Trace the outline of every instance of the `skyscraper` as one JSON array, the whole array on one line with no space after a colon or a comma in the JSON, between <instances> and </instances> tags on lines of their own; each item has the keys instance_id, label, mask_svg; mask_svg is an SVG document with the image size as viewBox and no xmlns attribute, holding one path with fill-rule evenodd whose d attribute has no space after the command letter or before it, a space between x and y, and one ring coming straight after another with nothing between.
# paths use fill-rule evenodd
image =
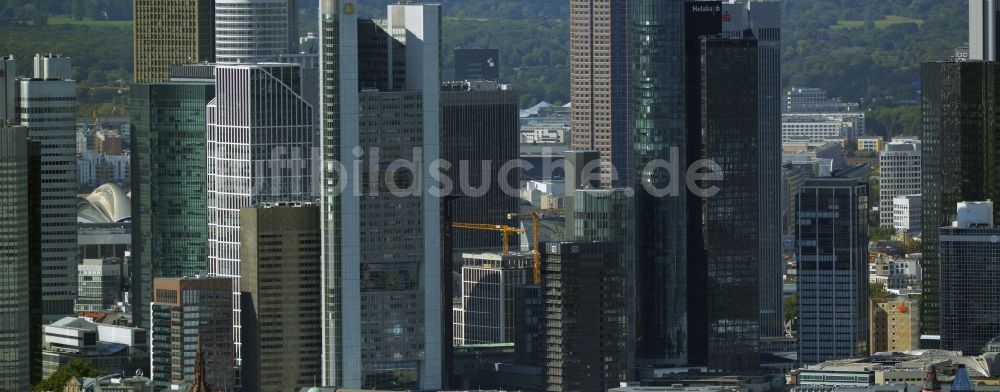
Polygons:
<instances>
[{"instance_id":1,"label":"skyscraper","mask_svg":"<svg viewBox=\"0 0 1000 392\"><path fill-rule=\"evenodd\" d=\"M135 0L134 5L134 78L136 83L151 83L168 81L170 74L170 69L172 65L215 61L215 0L194 0L181 3L167 0Z\"/></svg>"},{"instance_id":2,"label":"skyscraper","mask_svg":"<svg viewBox=\"0 0 1000 392\"><path fill-rule=\"evenodd\" d=\"M891 142L886 145L884 151L879 152L879 211L881 227L894 227L894 217L893 198L901 196L920 194L921 190L920 181L920 168L921 164L920 143L912 141L903 141L899 142Z\"/></svg>"},{"instance_id":3,"label":"skyscraper","mask_svg":"<svg viewBox=\"0 0 1000 392\"><path fill-rule=\"evenodd\" d=\"M181 277L207 273L206 158L206 106L215 95L213 66L198 65L174 67L177 78L161 83L132 85L130 97L132 177L132 227L131 296L135 303L151 303L152 277ZM134 319L148 329L148 306L134 306Z\"/></svg>"},{"instance_id":4,"label":"skyscraper","mask_svg":"<svg viewBox=\"0 0 1000 392\"><path fill-rule=\"evenodd\" d=\"M700 41L700 84L688 84L689 89L697 86L700 91L700 140L688 140L689 144L700 145L700 158L711 161L725 176L716 182L702 181L701 189L717 189L714 194L698 195L700 203L691 206L697 211L689 222L694 233L688 238L702 237L701 247L689 247L688 291L689 299L689 363L706 364L713 369L752 369L758 366L760 328L759 283L762 260L758 259L760 249L759 170L758 95L757 40L749 36L739 39L702 37Z\"/></svg>"},{"instance_id":5,"label":"skyscraper","mask_svg":"<svg viewBox=\"0 0 1000 392\"><path fill-rule=\"evenodd\" d=\"M0 123L5 123L8 121L14 121L16 117L16 99L18 87L16 72L16 62L13 56L0 56Z\"/></svg>"},{"instance_id":6,"label":"skyscraper","mask_svg":"<svg viewBox=\"0 0 1000 392\"><path fill-rule=\"evenodd\" d=\"M300 94L300 77L298 64L263 63L239 65L220 65L216 67L216 96L207 106L207 208L208 270L211 275L233 278L233 333L237 366L241 358L240 319L240 231L240 208L257 206L261 203L285 201L308 201L312 199L311 152L313 145L312 108Z\"/></svg>"},{"instance_id":7,"label":"skyscraper","mask_svg":"<svg viewBox=\"0 0 1000 392\"><path fill-rule=\"evenodd\" d=\"M454 184L454 193L460 197L448 203L452 221L457 222L510 225L507 214L517 212L518 200L516 196L504 192L504 188L497 182L503 165L518 159L518 105L516 92L507 85L499 85L494 81L445 83L441 93L442 111L441 158L452 165L444 173ZM480 250L499 247L502 241L495 233L463 230L454 232L453 237L454 249L456 253L466 250ZM512 188L519 185L519 170L508 170L505 180ZM463 190L463 184L467 185L468 193ZM480 188L488 183L490 188Z\"/></svg>"},{"instance_id":8,"label":"skyscraper","mask_svg":"<svg viewBox=\"0 0 1000 392\"><path fill-rule=\"evenodd\" d=\"M812 364L830 360L869 355L868 269L867 256L868 232L867 220L868 206L868 186L863 174L869 169L863 165L831 176L807 179L800 190L798 198L797 258L799 265L798 284L799 308L798 355L801 363Z\"/></svg>"},{"instance_id":9,"label":"skyscraper","mask_svg":"<svg viewBox=\"0 0 1000 392\"><path fill-rule=\"evenodd\" d=\"M171 385L179 385L195 379L196 368L194 358L198 352L207 353L204 366L208 384L213 388L226 392L233 392L236 387L233 364L234 357L231 324L233 297L232 280L227 278L189 277L185 278L155 278L153 282L153 300L150 305L151 311L151 373L157 389L169 389Z\"/></svg>"},{"instance_id":10,"label":"skyscraper","mask_svg":"<svg viewBox=\"0 0 1000 392\"><path fill-rule=\"evenodd\" d=\"M624 380L626 371L622 358L624 340L622 278L620 274L617 244L597 241L545 242L541 248L543 263L543 278L545 294L547 350L545 368L546 390L551 392L608 390Z\"/></svg>"},{"instance_id":11,"label":"skyscraper","mask_svg":"<svg viewBox=\"0 0 1000 392\"><path fill-rule=\"evenodd\" d=\"M347 388L440 389L444 384L443 364L446 310L452 301L442 297L442 278L451 272L442 270L441 198L429 191L437 185L429 165L440 157L441 133L440 69L441 11L439 5L391 5L384 25L356 18L354 2L321 1L320 32L323 182L322 199L324 240L323 285L323 384ZM415 164L410 168L390 170L389 164L396 159L407 159ZM363 170L350 162L355 159L374 168ZM393 188L404 191L398 197L388 191ZM381 149L377 158L370 154L375 146ZM344 170L336 170L338 161L344 164Z\"/></svg>"},{"instance_id":12,"label":"skyscraper","mask_svg":"<svg viewBox=\"0 0 1000 392\"><path fill-rule=\"evenodd\" d=\"M499 49L479 49L457 48L454 51L455 81L499 81Z\"/></svg>"},{"instance_id":13,"label":"skyscraper","mask_svg":"<svg viewBox=\"0 0 1000 392\"><path fill-rule=\"evenodd\" d=\"M278 60L279 55L297 52L298 34L298 0L277 0L269 1L247 0L215 0L215 49L216 61L221 64L240 63L249 63Z\"/></svg>"},{"instance_id":14,"label":"skyscraper","mask_svg":"<svg viewBox=\"0 0 1000 392\"><path fill-rule=\"evenodd\" d=\"M683 56L677 55L684 52L684 3L679 1L632 0L633 18L633 42L635 125L633 132L634 162L631 185L635 191L636 212L632 220L637 228L645 228L636 232L636 270L647 271L636 279L638 320L636 333L637 365L683 365L688 355L687 301L687 197L683 194L667 197L657 197L656 193L645 187L646 182L654 190L676 190L681 185L663 170L644 173L647 165L657 159L683 164L687 162L686 145L684 67Z\"/></svg>"},{"instance_id":15,"label":"skyscraper","mask_svg":"<svg viewBox=\"0 0 1000 392\"><path fill-rule=\"evenodd\" d=\"M969 0L969 60L997 61L997 44L1000 37L996 34L1000 33L997 29L997 23L1000 18L1000 9L996 0Z\"/></svg>"},{"instance_id":16,"label":"skyscraper","mask_svg":"<svg viewBox=\"0 0 1000 392\"><path fill-rule=\"evenodd\" d=\"M955 224L940 228L940 333L942 349L961 351L966 355L981 355L987 343L1000 336L1000 293L995 289L996 277L1000 270L1000 243L997 239L1000 234L1000 228L995 226L993 202L959 202L957 206L957 219Z\"/></svg>"},{"instance_id":17,"label":"skyscraper","mask_svg":"<svg viewBox=\"0 0 1000 392\"><path fill-rule=\"evenodd\" d=\"M77 184L75 114L75 81L70 79L71 64L69 58L51 54L45 55L37 54L34 59L33 77L18 79L17 116L20 124L28 127L29 137L40 142L42 151L42 191L41 249L43 317L45 321L53 321L67 315L73 315L73 304L77 291L77 243L76 200Z\"/></svg>"},{"instance_id":18,"label":"skyscraper","mask_svg":"<svg viewBox=\"0 0 1000 392\"><path fill-rule=\"evenodd\" d=\"M287 203L278 203L255 208L241 208L241 229L240 234L243 331L242 337L243 355L241 378L244 391L285 391L308 387L319 379L321 358L320 263L321 255L319 213L318 206Z\"/></svg>"},{"instance_id":19,"label":"skyscraper","mask_svg":"<svg viewBox=\"0 0 1000 392\"><path fill-rule=\"evenodd\" d=\"M5 321L0 324L0 352L5 353L0 363L0 390L19 390L30 385L30 328L40 328L40 325L31 325L29 314L29 262L30 258L29 201L29 149L28 132L25 127L0 124L0 228L4 235L0 237L0 246L7 250L0 257L0 315Z\"/></svg>"},{"instance_id":20,"label":"skyscraper","mask_svg":"<svg viewBox=\"0 0 1000 392\"><path fill-rule=\"evenodd\" d=\"M1000 63L970 61L925 63L921 68L923 130L921 138L921 161L922 215L921 222L923 279L920 311L921 334L938 335L939 317L939 256L938 237L941 227L950 225L956 218L954 207L958 202L970 200L1000 200L1000 184L995 173L1000 172L1000 162L996 153L1000 140L1000 126L993 120L1000 112L1000 92L997 81L1000 76ZM993 212L999 218L1000 208Z\"/></svg>"},{"instance_id":21,"label":"skyscraper","mask_svg":"<svg viewBox=\"0 0 1000 392\"><path fill-rule=\"evenodd\" d=\"M455 345L487 344L494 343L513 343L514 329L514 294L515 286L527 284L529 280L532 258L530 253L501 253L463 254L461 304L455 310L462 315L461 324L455 323Z\"/></svg>"},{"instance_id":22,"label":"skyscraper","mask_svg":"<svg viewBox=\"0 0 1000 392\"><path fill-rule=\"evenodd\" d=\"M602 183L606 185L620 185L630 184L632 155L632 97L631 26L632 4L642 3L635 0L570 0L570 75L572 110L572 150L601 151ZM612 167L617 173L617 178L612 178Z\"/></svg>"}]
</instances>

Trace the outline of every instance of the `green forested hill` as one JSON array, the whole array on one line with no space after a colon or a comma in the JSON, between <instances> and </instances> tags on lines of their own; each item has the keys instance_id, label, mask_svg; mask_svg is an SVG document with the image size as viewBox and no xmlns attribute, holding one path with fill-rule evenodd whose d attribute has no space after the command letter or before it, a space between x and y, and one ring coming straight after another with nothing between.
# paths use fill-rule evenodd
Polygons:
<instances>
[{"instance_id":1,"label":"green forested hill","mask_svg":"<svg viewBox=\"0 0 1000 392\"><path fill-rule=\"evenodd\" d=\"M863 100L871 106L894 100L915 100L921 62L948 58L954 48L966 42L967 4L959 0L786 0L784 22L783 80L786 86L817 86L849 101ZM501 52L502 78L520 91L522 104L529 105L541 100L565 102L568 96L568 0L441 0L446 15L444 29L445 65L450 65L452 47L497 47ZM13 53L23 58L34 51L57 51L73 57L82 83L106 84L122 78L129 79L131 71L131 33L127 24L100 20L118 19L131 13L131 0L0 0L0 53ZM909 126L918 117L904 110L873 113L871 129L885 132ZM359 0L361 15L384 17L385 4L396 0ZM314 30L316 0L300 0L304 32ZM64 16L44 18L48 14Z\"/></svg>"}]
</instances>

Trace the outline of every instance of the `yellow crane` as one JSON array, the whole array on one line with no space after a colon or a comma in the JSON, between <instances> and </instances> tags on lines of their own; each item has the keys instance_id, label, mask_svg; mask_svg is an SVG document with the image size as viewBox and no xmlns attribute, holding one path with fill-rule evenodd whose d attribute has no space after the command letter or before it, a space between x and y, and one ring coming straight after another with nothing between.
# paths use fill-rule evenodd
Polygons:
<instances>
[{"instance_id":1,"label":"yellow crane","mask_svg":"<svg viewBox=\"0 0 1000 392\"><path fill-rule=\"evenodd\" d=\"M509 235L515 233L525 233L524 229L502 225L488 224L460 223L457 222L452 224L452 227L459 229L490 231L496 231L501 232L503 244L503 252L508 253L510 244Z\"/></svg>"},{"instance_id":2,"label":"yellow crane","mask_svg":"<svg viewBox=\"0 0 1000 392\"><path fill-rule=\"evenodd\" d=\"M508 213L507 218L512 219L519 217L530 217L532 221L533 261L533 284L537 285L541 285L541 277L540 242L540 220L546 213L551 214L561 213L561 210L534 210L529 213L525 214Z\"/></svg>"}]
</instances>

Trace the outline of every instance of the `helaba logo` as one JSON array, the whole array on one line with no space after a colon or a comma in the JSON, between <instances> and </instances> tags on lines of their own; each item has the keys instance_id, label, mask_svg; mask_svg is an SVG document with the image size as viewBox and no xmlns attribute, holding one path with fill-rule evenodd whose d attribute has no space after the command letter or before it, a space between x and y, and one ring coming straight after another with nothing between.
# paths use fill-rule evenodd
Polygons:
<instances>
[{"instance_id":1,"label":"helaba logo","mask_svg":"<svg viewBox=\"0 0 1000 392\"><path fill-rule=\"evenodd\" d=\"M720 6L698 5L693 5L691 9L693 13L694 12L717 12L721 10Z\"/></svg>"}]
</instances>

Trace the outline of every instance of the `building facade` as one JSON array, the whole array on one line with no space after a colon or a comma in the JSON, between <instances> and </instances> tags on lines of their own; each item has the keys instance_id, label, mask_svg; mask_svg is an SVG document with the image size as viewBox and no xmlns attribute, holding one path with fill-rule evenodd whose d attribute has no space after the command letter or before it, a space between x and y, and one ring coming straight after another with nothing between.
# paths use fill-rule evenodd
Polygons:
<instances>
[{"instance_id":1,"label":"building facade","mask_svg":"<svg viewBox=\"0 0 1000 392\"><path fill-rule=\"evenodd\" d=\"M242 0L214 0L215 59L217 63L224 64L276 61L280 55L298 52L298 0L276 0L272 1Z\"/></svg>"},{"instance_id":2,"label":"building facade","mask_svg":"<svg viewBox=\"0 0 1000 392\"><path fill-rule=\"evenodd\" d=\"M454 222L512 225L512 221L507 219L507 214L517 212L518 202L516 196L504 193L504 185L498 183L502 166L518 158L518 105L516 92L508 86L489 81L444 83L441 94L442 112L441 116L442 130L441 158L451 164L451 168L442 172L453 182L453 194L460 197L448 203L450 219ZM502 240L494 233L462 230L453 232L454 252L499 248ZM519 186L519 170L508 170L504 180L509 187Z\"/></svg>"},{"instance_id":3,"label":"building facade","mask_svg":"<svg viewBox=\"0 0 1000 392\"><path fill-rule=\"evenodd\" d=\"M905 195L894 197L892 205L893 215L893 226L897 231L904 232L919 232L921 229L922 207L922 197L919 193L914 195Z\"/></svg>"},{"instance_id":4,"label":"building facade","mask_svg":"<svg viewBox=\"0 0 1000 392\"><path fill-rule=\"evenodd\" d=\"M71 59L57 55L38 55L34 59L33 77L18 80L18 98L16 111L20 124L28 127L29 137L41 143L43 171L41 181L42 191L41 207L44 212L41 223L41 249L43 317L45 321L54 321L65 315L73 315L73 305L77 292L77 230L76 213L77 187L75 103L76 98L75 81L70 79Z\"/></svg>"},{"instance_id":5,"label":"building facade","mask_svg":"<svg viewBox=\"0 0 1000 392\"><path fill-rule=\"evenodd\" d=\"M485 253L481 254L463 254L461 304L454 310L460 313L457 319L462 322L454 324L453 345L468 345L502 343L510 343L514 341L514 293L515 287L529 283L532 259L531 253L516 253L494 254Z\"/></svg>"},{"instance_id":6,"label":"building facade","mask_svg":"<svg viewBox=\"0 0 1000 392\"><path fill-rule=\"evenodd\" d=\"M312 385L319 379L321 358L320 263L321 257L319 207L314 205L284 204L278 203L255 208L241 208L241 263L243 351L241 378L244 391L276 391L295 390Z\"/></svg>"},{"instance_id":7,"label":"building facade","mask_svg":"<svg viewBox=\"0 0 1000 392\"><path fill-rule=\"evenodd\" d=\"M216 96L206 107L207 130L207 244L209 274L233 279L233 333L237 366L241 358L240 309L240 231L240 209L269 202L290 201L310 201L313 197L312 159L313 137L313 109L300 94L301 82L298 64L263 63L243 65L221 65L216 67Z\"/></svg>"},{"instance_id":8,"label":"building facade","mask_svg":"<svg viewBox=\"0 0 1000 392\"><path fill-rule=\"evenodd\" d=\"M66 317L42 327L43 339L42 365L44 378L48 378L73 359L83 359L99 369L113 369L124 374L134 374L140 371L144 373L149 372L149 331L139 328L95 323L83 318L73 317Z\"/></svg>"},{"instance_id":9,"label":"building facade","mask_svg":"<svg viewBox=\"0 0 1000 392\"><path fill-rule=\"evenodd\" d=\"M919 349L920 338L919 327L919 302L903 297L874 300L871 307L870 326L871 335L870 342L870 354L881 352L894 351L901 352Z\"/></svg>"},{"instance_id":10,"label":"building facade","mask_svg":"<svg viewBox=\"0 0 1000 392\"><path fill-rule=\"evenodd\" d=\"M879 202L880 227L894 227L894 198L899 196L919 194L922 190L920 181L921 165L920 142L906 141L904 142L891 142L887 144L884 150L879 153Z\"/></svg>"},{"instance_id":11,"label":"building facade","mask_svg":"<svg viewBox=\"0 0 1000 392\"><path fill-rule=\"evenodd\" d=\"M132 167L132 231L131 296L138 303L152 302L152 277L179 277L203 274L207 271L207 211L206 106L214 97L214 77L209 66L201 67L180 67L178 71L205 71L198 78L188 74L165 83L132 85L130 96ZM136 305L134 319L145 323L149 320L148 307Z\"/></svg>"},{"instance_id":12,"label":"building facade","mask_svg":"<svg viewBox=\"0 0 1000 392\"><path fill-rule=\"evenodd\" d=\"M806 179L798 195L797 261L798 265L798 356L801 363L812 364L829 360L858 357L869 354L868 268L867 263L868 228L867 224L868 202L868 187L862 173L868 168L863 166L830 177Z\"/></svg>"},{"instance_id":13,"label":"building facade","mask_svg":"<svg viewBox=\"0 0 1000 392\"><path fill-rule=\"evenodd\" d=\"M169 79L171 66L180 64L211 62L215 59L215 0L195 0L180 4L166 0L136 0L134 4L134 83L151 83L164 82Z\"/></svg>"},{"instance_id":14,"label":"building facade","mask_svg":"<svg viewBox=\"0 0 1000 392\"><path fill-rule=\"evenodd\" d=\"M616 386L625 378L626 369L622 359L624 339L622 281L619 271L618 244L595 241L577 241L573 242L548 242L541 246L546 317L546 339L545 390L552 392L606 390Z\"/></svg>"},{"instance_id":15,"label":"building facade","mask_svg":"<svg viewBox=\"0 0 1000 392\"><path fill-rule=\"evenodd\" d=\"M997 50L998 32L997 28L998 16L1000 9L996 0L969 0L969 60L993 61L997 61Z\"/></svg>"},{"instance_id":16,"label":"building facade","mask_svg":"<svg viewBox=\"0 0 1000 392\"><path fill-rule=\"evenodd\" d=\"M960 351L967 355L981 355L985 346L1000 334L1000 312L995 305L1000 301L1000 296L993 288L996 274L1000 273L1000 241L1000 228L995 227L993 202L959 202L957 206L957 219L954 225L940 228L940 332L942 349Z\"/></svg>"},{"instance_id":17,"label":"building facade","mask_svg":"<svg viewBox=\"0 0 1000 392\"><path fill-rule=\"evenodd\" d=\"M4 353L4 358L0 363L0 390L17 390L31 384L30 377L30 336L32 327L40 329L40 325L33 325L29 316L30 295L29 288L29 270L31 255L29 222L31 218L29 210L30 197L29 190L29 149L28 130L24 127L0 124L0 229L4 234L0 239L0 246L7 250L0 257L0 315L5 321L0 324L0 352Z\"/></svg>"},{"instance_id":18,"label":"building facade","mask_svg":"<svg viewBox=\"0 0 1000 392\"><path fill-rule=\"evenodd\" d=\"M91 311L100 311L112 309L122 300L123 276L123 266L120 259L83 259L78 268L78 287L79 293L77 297L74 309L76 312Z\"/></svg>"},{"instance_id":19,"label":"building facade","mask_svg":"<svg viewBox=\"0 0 1000 392\"><path fill-rule=\"evenodd\" d=\"M440 389L445 385L444 349L449 332L446 312L452 300L443 296L442 282L450 281L451 271L442 270L442 199L430 191L437 186L430 164L441 156L441 42L441 9L439 5L389 5L389 18L383 25L356 16L354 4L324 0L320 9L320 58L323 185L321 202L323 227L323 384L347 388ZM346 162L362 157L376 165L370 171L347 165L344 172L335 169L335 162ZM404 158L416 164L407 170L390 168L391 161ZM369 154L375 146L381 149L377 159ZM393 195L390 189L402 190L402 195Z\"/></svg>"},{"instance_id":20,"label":"building facade","mask_svg":"<svg viewBox=\"0 0 1000 392\"><path fill-rule=\"evenodd\" d=\"M196 373L195 354L200 351L205 354L205 376L209 385L225 392L236 391L232 321L233 296L232 279L228 278L189 277L185 278L154 278L153 283L153 297L150 305L151 323L151 374L157 389L169 389L171 385L179 385L192 382Z\"/></svg>"},{"instance_id":21,"label":"building facade","mask_svg":"<svg viewBox=\"0 0 1000 392\"><path fill-rule=\"evenodd\" d=\"M924 63L921 70L923 131L921 137L921 180L922 212L921 225L924 280L922 286L921 321L922 335L938 335L940 297L938 235L941 227L950 226L956 219L955 204L968 200L1000 200L1000 188L995 173L1000 170L998 156L995 152L1000 141L1000 126L992 121L1000 109L1000 89L996 82L1000 75L1000 64L968 61Z\"/></svg>"},{"instance_id":22,"label":"building facade","mask_svg":"<svg viewBox=\"0 0 1000 392\"><path fill-rule=\"evenodd\" d=\"M610 0L570 0L570 27L570 81L572 109L572 150L601 151L602 183L606 185L617 185L630 184L631 166L632 90L632 61L630 57L632 28L630 19L633 0L616 1Z\"/></svg>"},{"instance_id":23,"label":"building facade","mask_svg":"<svg viewBox=\"0 0 1000 392\"><path fill-rule=\"evenodd\" d=\"M499 81L499 50L485 48L481 49L461 48L454 49L454 80L459 81Z\"/></svg>"}]
</instances>

